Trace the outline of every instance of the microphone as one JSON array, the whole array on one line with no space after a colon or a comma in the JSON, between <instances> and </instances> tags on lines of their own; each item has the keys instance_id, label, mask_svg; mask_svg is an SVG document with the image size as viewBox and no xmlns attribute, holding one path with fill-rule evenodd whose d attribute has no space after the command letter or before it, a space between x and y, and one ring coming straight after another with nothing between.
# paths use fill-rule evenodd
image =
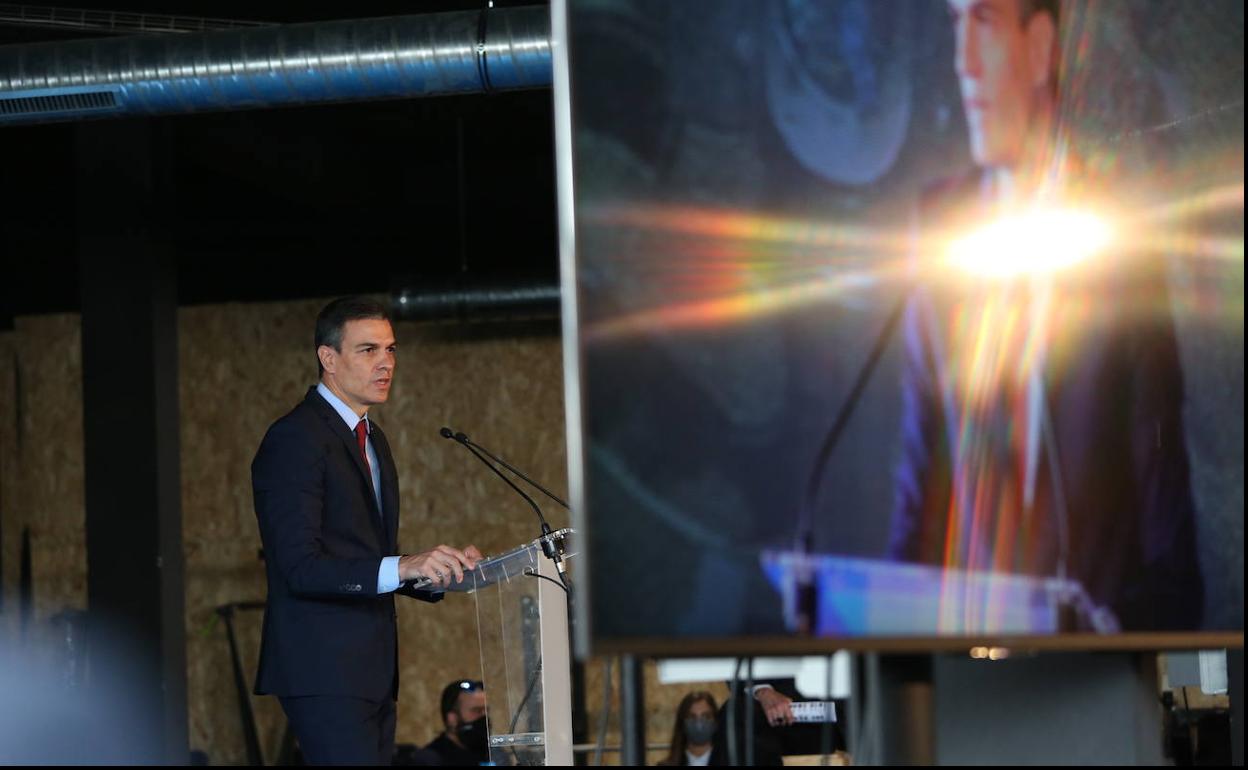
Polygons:
<instances>
[{"instance_id":1,"label":"microphone","mask_svg":"<svg viewBox=\"0 0 1248 770\"><path fill-rule=\"evenodd\" d=\"M442 437L454 441L463 446L526 501L532 507L540 522L542 535L541 539L543 551L555 564L560 574L566 570L559 548L550 537L553 531L535 501L508 478L478 451L477 445L470 441L464 433L451 431L448 427L443 427L438 431ZM541 487L500 460L508 468L540 489ZM542 491L553 497L550 493L543 489Z\"/></svg>"}]
</instances>

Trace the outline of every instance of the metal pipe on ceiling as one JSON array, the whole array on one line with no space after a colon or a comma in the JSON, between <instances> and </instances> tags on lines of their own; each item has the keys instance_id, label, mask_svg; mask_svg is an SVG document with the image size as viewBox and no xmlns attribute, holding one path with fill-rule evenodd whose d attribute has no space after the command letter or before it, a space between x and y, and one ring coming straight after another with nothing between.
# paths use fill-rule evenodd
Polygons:
<instances>
[{"instance_id":1,"label":"metal pipe on ceiling","mask_svg":"<svg viewBox=\"0 0 1248 770\"><path fill-rule=\"evenodd\" d=\"M81 40L0 47L0 126L96 118L265 108L332 102L364 101L529 88L549 87L552 80L549 9L543 5L511 8L236 29L195 34Z\"/></svg>"},{"instance_id":2,"label":"metal pipe on ceiling","mask_svg":"<svg viewBox=\"0 0 1248 770\"><path fill-rule=\"evenodd\" d=\"M264 22L161 14L0 3L0 26L48 28L76 32L101 32L115 34L154 34L189 33L245 27L272 26Z\"/></svg>"},{"instance_id":3,"label":"metal pipe on ceiling","mask_svg":"<svg viewBox=\"0 0 1248 770\"><path fill-rule=\"evenodd\" d=\"M431 322L488 323L553 320L559 318L560 288L556 278L491 278L467 273L451 278L406 278L391 290L391 309L396 320Z\"/></svg>"}]
</instances>

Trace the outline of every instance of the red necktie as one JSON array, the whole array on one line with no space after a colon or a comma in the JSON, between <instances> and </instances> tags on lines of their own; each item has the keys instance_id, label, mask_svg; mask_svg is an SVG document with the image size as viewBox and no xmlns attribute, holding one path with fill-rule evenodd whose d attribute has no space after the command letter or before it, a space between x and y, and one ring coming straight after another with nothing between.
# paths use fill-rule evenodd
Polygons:
<instances>
[{"instance_id":1,"label":"red necktie","mask_svg":"<svg viewBox=\"0 0 1248 770\"><path fill-rule=\"evenodd\" d=\"M355 425L355 433L361 456L368 471L371 475L371 466L368 460L366 448L366 443L368 435L366 420L362 419Z\"/></svg>"}]
</instances>

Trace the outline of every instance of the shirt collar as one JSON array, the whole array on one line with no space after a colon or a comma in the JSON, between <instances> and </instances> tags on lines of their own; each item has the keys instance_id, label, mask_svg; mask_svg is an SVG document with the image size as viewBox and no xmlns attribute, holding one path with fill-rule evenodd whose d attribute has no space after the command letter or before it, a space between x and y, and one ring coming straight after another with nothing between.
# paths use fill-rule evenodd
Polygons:
<instances>
[{"instance_id":1,"label":"shirt collar","mask_svg":"<svg viewBox=\"0 0 1248 770\"><path fill-rule=\"evenodd\" d=\"M365 423L367 431L371 434L371 425L366 414L362 417L357 416L354 411L332 392L324 383L320 382L316 387L317 392L329 403L342 418L350 430L354 432L356 426L361 420Z\"/></svg>"}]
</instances>

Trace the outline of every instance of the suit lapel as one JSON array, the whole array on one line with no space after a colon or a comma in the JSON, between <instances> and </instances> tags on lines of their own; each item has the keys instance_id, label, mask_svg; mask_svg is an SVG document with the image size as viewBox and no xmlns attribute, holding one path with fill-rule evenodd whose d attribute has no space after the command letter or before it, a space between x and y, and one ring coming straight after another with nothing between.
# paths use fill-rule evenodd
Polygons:
<instances>
[{"instance_id":1,"label":"suit lapel","mask_svg":"<svg viewBox=\"0 0 1248 770\"><path fill-rule=\"evenodd\" d=\"M390 550L394 551L397 547L398 501L397 471L388 442L379 425L374 422L372 426L372 436L374 449L381 467L382 512Z\"/></svg>"},{"instance_id":2,"label":"suit lapel","mask_svg":"<svg viewBox=\"0 0 1248 770\"><path fill-rule=\"evenodd\" d=\"M308 400L312 403L334 434L339 437L358 471L360 480L363 484L369 507L369 518L383 548L387 545L386 531L377 507L377 498L373 490L372 477L359 450L356 437L333 407L312 388L309 392ZM383 461L383 490L385 487L385 465Z\"/></svg>"}]
</instances>

